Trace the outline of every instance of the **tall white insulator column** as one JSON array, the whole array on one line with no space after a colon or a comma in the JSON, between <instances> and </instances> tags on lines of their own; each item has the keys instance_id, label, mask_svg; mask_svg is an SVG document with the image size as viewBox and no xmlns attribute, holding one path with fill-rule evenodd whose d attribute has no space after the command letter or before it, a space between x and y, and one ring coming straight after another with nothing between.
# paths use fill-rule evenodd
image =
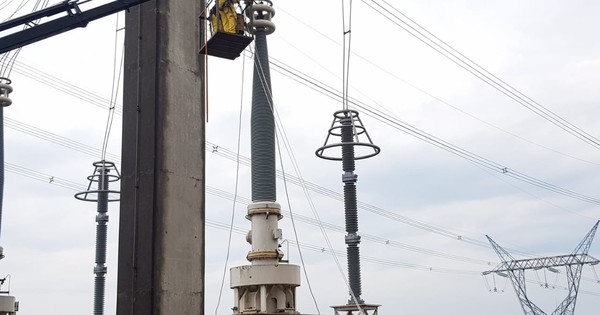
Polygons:
<instances>
[{"instance_id":1,"label":"tall white insulator column","mask_svg":"<svg viewBox=\"0 0 600 315\"><path fill-rule=\"evenodd\" d=\"M282 218L280 205L276 202L275 167L275 129L266 36L274 32L275 26L270 20L275 13L271 1L262 1L258 3L247 1L246 13L249 20L248 26L255 37L255 57L251 123L252 167L252 197L253 203L248 206L247 219L251 221L251 229L247 236L247 240L253 247L246 257L252 264L230 268L230 285L234 292L233 314L299 314L296 310L296 289L300 284L300 267L282 262L283 254L278 248L283 234L277 223Z\"/></svg>"}]
</instances>

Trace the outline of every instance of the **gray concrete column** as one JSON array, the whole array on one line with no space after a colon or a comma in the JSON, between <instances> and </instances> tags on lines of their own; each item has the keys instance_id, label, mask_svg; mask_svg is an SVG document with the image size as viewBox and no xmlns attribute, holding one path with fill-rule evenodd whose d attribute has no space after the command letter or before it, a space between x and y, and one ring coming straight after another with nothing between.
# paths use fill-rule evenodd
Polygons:
<instances>
[{"instance_id":1,"label":"gray concrete column","mask_svg":"<svg viewBox=\"0 0 600 315\"><path fill-rule=\"evenodd\" d=\"M204 314L204 230L205 144L201 60L198 56L199 44L199 17L204 1L178 0L153 0L130 10L126 15L122 166L119 245L117 315L181 314Z\"/></svg>"}]
</instances>

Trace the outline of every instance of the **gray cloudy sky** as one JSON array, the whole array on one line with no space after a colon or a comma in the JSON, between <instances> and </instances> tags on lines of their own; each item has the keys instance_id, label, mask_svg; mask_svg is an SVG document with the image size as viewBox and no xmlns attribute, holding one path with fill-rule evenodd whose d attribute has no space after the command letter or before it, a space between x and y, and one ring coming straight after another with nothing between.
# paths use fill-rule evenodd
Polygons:
<instances>
[{"instance_id":1,"label":"gray cloudy sky","mask_svg":"<svg viewBox=\"0 0 600 315\"><path fill-rule=\"evenodd\" d=\"M481 246L487 233L501 245L538 257L570 253L600 217L597 205L560 195L481 167L412 136L367 114L374 109L394 121L401 121L502 166L596 199L600 167L599 151L528 110L465 71L369 7L386 1L358 0L353 2L350 96L364 105L358 109L372 140L382 148L380 156L357 163L359 199L366 204L360 209L363 297L368 303L382 304L382 314L520 314L520 306L509 282L504 278L481 277L480 272L493 268L499 261L491 247ZM22 50L12 73L14 105L5 109L6 162L10 164L6 177L1 245L8 257L1 262L0 274L12 274L11 291L21 302L21 315L38 314L50 310L76 315L92 312L95 205L80 202L71 197L75 191L56 185L67 181L48 182L51 176L84 186L98 156L69 149L65 139L48 142L49 133L101 149L111 91L115 41L116 15L82 28L32 45ZM387 1L423 27L521 92L593 136L599 135L600 47L598 40L600 4L595 1L430 1ZM227 229L233 209L232 200L218 196L220 190L233 195L237 164L227 157L235 156L238 130L241 126L241 155L249 156L249 121L252 60L240 58L234 62L210 58L210 104L206 141L219 148L208 153L206 313L214 314L227 250ZM272 61L339 91L342 87L342 38L341 1L275 1L277 31L268 38ZM317 159L313 151L323 143L334 111L341 109L341 103L293 80L278 67L272 67L273 92L280 120L304 180L340 194L342 190L340 163ZM311 285L321 314L331 314L329 306L347 303L347 290L332 255L319 249L327 247L302 189L291 183L287 185L298 234ZM565 270L559 275L540 271L527 274L531 296L548 313L565 298ZM107 315L115 310L118 203L111 206ZM592 314L599 306L600 286L592 268L585 267L577 307L578 314ZM343 228L343 203L310 190L316 211L323 222ZM249 167L241 165L234 226L248 230L244 201L250 197ZM229 267L248 263L244 259L249 248L242 234L233 233ZM300 312L317 314L305 277L298 291ZM120 118L117 114L108 151L120 157ZM218 314L227 314L233 302L227 278ZM326 230L335 250L344 251L343 233L334 228ZM18 2L0 1L0 19L7 18ZM280 222L286 239L295 240L289 216ZM281 179L278 183L279 202L290 211ZM295 175L289 154L283 153L284 171ZM300 265L298 250L290 245L289 260ZM589 254L600 258L600 245L597 239ZM346 258L339 257L344 271ZM539 288L547 282L552 289Z\"/></svg>"}]
</instances>

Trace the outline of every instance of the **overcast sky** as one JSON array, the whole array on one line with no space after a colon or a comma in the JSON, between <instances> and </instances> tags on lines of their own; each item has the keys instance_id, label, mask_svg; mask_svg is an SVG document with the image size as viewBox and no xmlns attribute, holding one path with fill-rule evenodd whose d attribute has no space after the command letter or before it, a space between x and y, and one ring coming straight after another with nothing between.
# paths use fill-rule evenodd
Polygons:
<instances>
[{"instance_id":1,"label":"overcast sky","mask_svg":"<svg viewBox=\"0 0 600 315\"><path fill-rule=\"evenodd\" d=\"M515 259L570 254L600 217L598 205L551 192L508 176L517 172L592 198L599 198L600 151L554 125L488 85L372 9L378 3L405 20L409 18L534 101L593 136L599 136L600 46L598 39L600 4L595 1L476 1L472 0L386 1L407 16L403 17L382 0L353 1L349 94L361 107L356 107L373 141L382 148L381 155L357 162L360 231L364 236L361 244L363 297L367 303L381 304L381 314L521 314L521 307L508 279L481 276L481 272L492 269L500 262L484 235L511 249ZM99 155L64 139L70 139L99 150L102 146L113 77L115 30L123 26L122 14L117 26L116 15L22 49L12 72L13 105L5 109L5 151L7 167L1 241L6 257L1 263L0 275L11 274L11 292L21 303L20 315L35 315L51 310L68 315L78 315L92 312L96 204L74 200L75 188L85 186ZM234 61L209 58L209 116L206 138L210 146L219 146L207 152L206 314L214 314L224 267L233 201L225 197L234 195L238 133L241 127L240 155L250 157L249 118L251 99L252 62L249 54ZM277 31L268 37L271 61L330 90L342 90L342 29L341 1L275 1ZM318 159L313 152L322 145L335 112L343 107L338 100L300 83L280 67L271 66L273 93L278 115L301 173L296 175L289 154L282 147L284 172L341 195L341 163ZM325 242L303 189L289 180L289 206L283 181L278 181L278 199L287 213L292 209L307 273L321 315L333 313L328 306L344 304L348 298L343 278ZM566 295L565 269L559 275L542 271L526 273L531 299L550 314ZM343 202L309 189L315 212L332 229L325 229L335 250L344 252ZM106 314L115 313L118 204L111 204L110 211ZM503 167L490 170L410 135L386 120L408 125ZM593 314L600 306L600 284L593 268L585 266L576 310L580 314ZM238 201L233 224L243 232L251 226L245 217L245 203L250 197L250 169L243 163L239 169ZM250 248L241 233L233 233L228 267L247 264L245 257ZM298 290L298 311L308 314L318 314L304 274L302 285ZM108 150L114 162L120 162L120 95ZM234 303L227 276L218 314L227 314ZM21 1L0 1L0 19L5 20ZM296 241L288 214L280 223L290 244ZM293 264L301 264L296 246L290 246L288 257ZM600 242L597 236L589 254L600 259ZM345 271L345 257L340 256L341 269ZM118 32L117 42L122 43L123 31Z\"/></svg>"}]
</instances>

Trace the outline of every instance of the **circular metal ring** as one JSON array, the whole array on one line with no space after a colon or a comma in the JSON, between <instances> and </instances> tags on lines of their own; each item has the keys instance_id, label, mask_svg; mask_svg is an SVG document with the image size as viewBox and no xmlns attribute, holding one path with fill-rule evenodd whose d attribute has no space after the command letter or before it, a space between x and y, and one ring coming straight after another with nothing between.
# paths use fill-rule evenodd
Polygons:
<instances>
[{"instance_id":1,"label":"circular metal ring","mask_svg":"<svg viewBox=\"0 0 600 315\"><path fill-rule=\"evenodd\" d=\"M93 174L95 175L90 175L86 178L90 181L93 182L100 182L100 180L98 177L104 176L101 174ZM103 175L106 176L108 178L108 182L114 182L119 180L120 178L120 176L116 175L108 174Z\"/></svg>"},{"instance_id":2,"label":"circular metal ring","mask_svg":"<svg viewBox=\"0 0 600 315\"><path fill-rule=\"evenodd\" d=\"M272 17L275 16L275 11L273 7L268 5L262 4L253 4L250 8L249 14L251 14L259 11L263 12L264 11L270 13L271 18Z\"/></svg>"},{"instance_id":3,"label":"circular metal ring","mask_svg":"<svg viewBox=\"0 0 600 315\"><path fill-rule=\"evenodd\" d=\"M367 131L366 130L363 126L357 125L353 125L353 129L354 129L357 131L353 133L353 137L361 135L365 133ZM329 133L330 135L337 136L341 137L341 131L337 132L337 130L341 130L344 126L340 125L338 126L337 126L330 128Z\"/></svg>"},{"instance_id":4,"label":"circular metal ring","mask_svg":"<svg viewBox=\"0 0 600 315\"><path fill-rule=\"evenodd\" d=\"M96 196L100 193L104 193L109 194L108 202L113 202L118 201L121 199L119 198L110 198L111 194L120 196L120 191L110 190L94 190L90 191L80 192L74 195L75 198L82 201L93 202L97 202L98 200L98 196ZM90 195L93 197L88 197L88 195Z\"/></svg>"},{"instance_id":5,"label":"circular metal ring","mask_svg":"<svg viewBox=\"0 0 600 315\"><path fill-rule=\"evenodd\" d=\"M10 106L12 104L12 100L9 98L5 96L0 95L0 105L4 107Z\"/></svg>"},{"instance_id":6,"label":"circular metal ring","mask_svg":"<svg viewBox=\"0 0 600 315\"><path fill-rule=\"evenodd\" d=\"M252 31L253 35L256 32L257 28L261 27L264 28L265 33L268 35L272 34L275 30L275 25L273 22L266 20L253 20L255 21L249 23L248 25Z\"/></svg>"},{"instance_id":7,"label":"circular metal ring","mask_svg":"<svg viewBox=\"0 0 600 315\"><path fill-rule=\"evenodd\" d=\"M375 156L380 153L381 149L376 145L370 143L356 142L350 142L346 143L339 143L328 145L321 147L314 152L319 157L324 159L338 161L342 161L342 157L337 157L329 156L325 155L325 150L336 147L350 146L354 146L367 147L373 149L374 153L356 156L355 155L354 160L359 160L369 158Z\"/></svg>"},{"instance_id":8,"label":"circular metal ring","mask_svg":"<svg viewBox=\"0 0 600 315\"><path fill-rule=\"evenodd\" d=\"M0 91L6 91L5 93L9 94L14 91L11 85L8 84L10 83L1 83L0 81Z\"/></svg>"}]
</instances>

